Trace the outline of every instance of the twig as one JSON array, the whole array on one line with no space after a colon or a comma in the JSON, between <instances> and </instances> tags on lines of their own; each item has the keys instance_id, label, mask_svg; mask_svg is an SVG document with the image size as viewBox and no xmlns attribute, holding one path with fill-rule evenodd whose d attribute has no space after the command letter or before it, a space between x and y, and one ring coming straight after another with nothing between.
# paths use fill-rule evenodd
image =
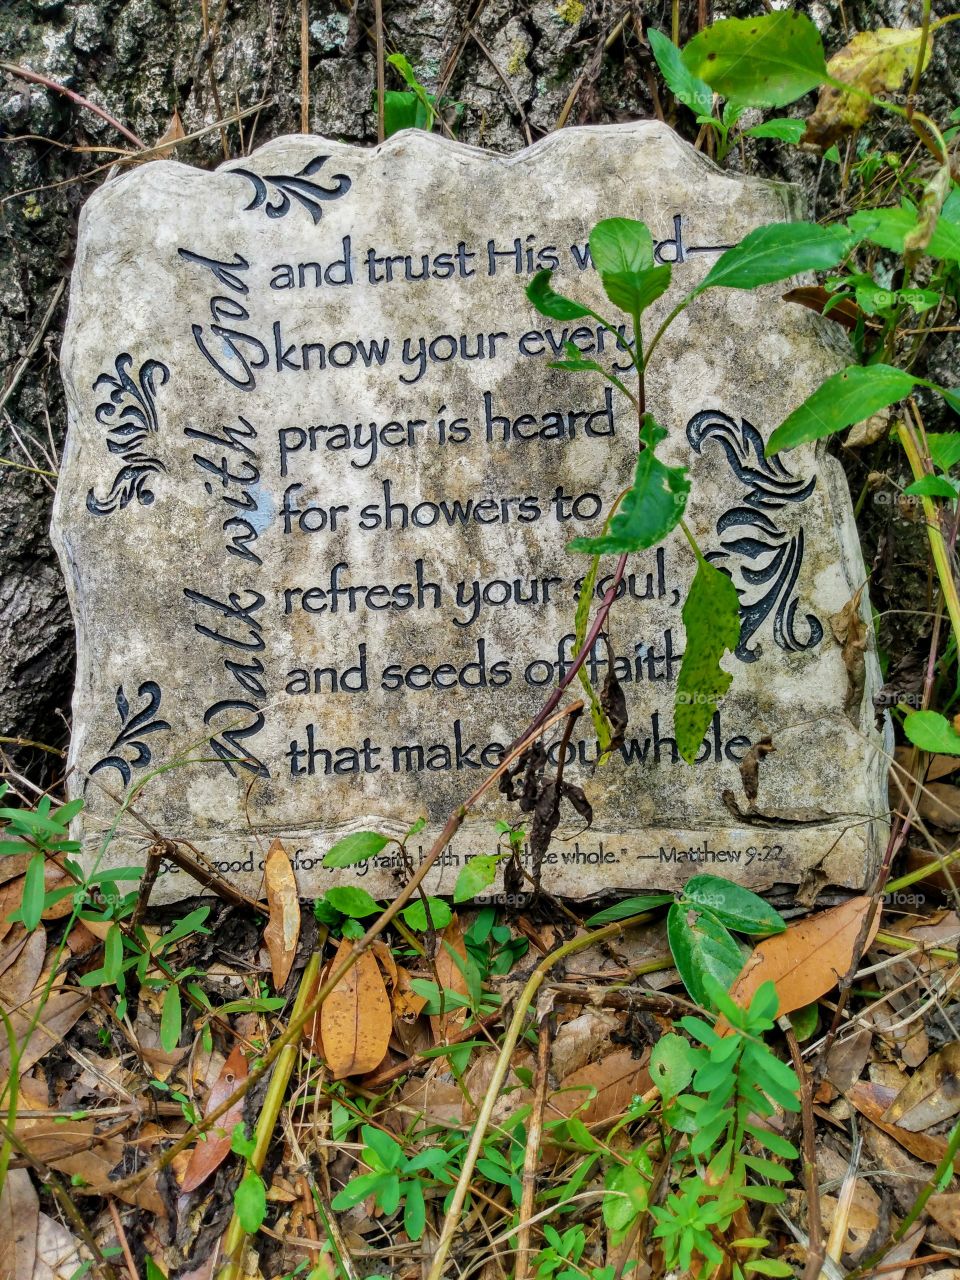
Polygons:
<instances>
[{"instance_id":1,"label":"twig","mask_svg":"<svg viewBox=\"0 0 960 1280\"><path fill-rule=\"evenodd\" d=\"M527 1280L530 1261L530 1220L533 1216L537 1182L537 1172L545 1106L549 1083L549 1069L552 1041L550 1018L554 997L551 992L538 1001L538 1041L535 1090L528 1125L522 1177L522 1196L519 1216L521 1225L517 1238L515 1269L515 1280Z\"/></svg>"},{"instance_id":2,"label":"twig","mask_svg":"<svg viewBox=\"0 0 960 1280\"><path fill-rule=\"evenodd\" d=\"M376 61L377 109L377 132L378 142L383 142L385 138L385 69L384 28L382 0L374 0Z\"/></svg>"},{"instance_id":3,"label":"twig","mask_svg":"<svg viewBox=\"0 0 960 1280\"><path fill-rule=\"evenodd\" d=\"M66 279L61 279L55 288L53 294L45 312L25 351L16 364L0 396L0 409L4 408L7 402L13 394L40 345L66 287Z\"/></svg>"},{"instance_id":4,"label":"twig","mask_svg":"<svg viewBox=\"0 0 960 1280\"><path fill-rule=\"evenodd\" d=\"M128 129L105 110L72 90L48 77L17 64L3 61L0 65L1 69L18 78L41 85L62 94L78 105L91 111L107 122L141 150L146 150L147 146L138 136Z\"/></svg>"},{"instance_id":5,"label":"twig","mask_svg":"<svg viewBox=\"0 0 960 1280\"><path fill-rule=\"evenodd\" d=\"M825 1255L816 1166L815 1133L815 1123L810 1076L805 1066L794 1029L788 1022L785 1033L794 1068L800 1083L800 1090L802 1125L802 1166L807 1204L808 1251L803 1280L817 1280L821 1272Z\"/></svg>"},{"instance_id":6,"label":"twig","mask_svg":"<svg viewBox=\"0 0 960 1280\"><path fill-rule=\"evenodd\" d=\"M309 113L310 97L309 74L309 0L301 0L300 9L300 65L301 97L301 133L309 133Z\"/></svg>"},{"instance_id":7,"label":"twig","mask_svg":"<svg viewBox=\"0 0 960 1280\"><path fill-rule=\"evenodd\" d=\"M118 1242L121 1248L131 1280L139 1280L137 1268L131 1252L129 1243L114 1198L108 1196L107 1201L108 1208L116 1231Z\"/></svg>"}]
</instances>

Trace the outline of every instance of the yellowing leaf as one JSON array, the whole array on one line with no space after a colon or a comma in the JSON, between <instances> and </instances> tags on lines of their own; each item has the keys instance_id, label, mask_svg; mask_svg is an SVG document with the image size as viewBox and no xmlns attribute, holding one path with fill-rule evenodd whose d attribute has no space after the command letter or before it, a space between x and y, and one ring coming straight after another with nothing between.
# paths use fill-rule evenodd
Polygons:
<instances>
[{"instance_id":1,"label":"yellowing leaf","mask_svg":"<svg viewBox=\"0 0 960 1280\"><path fill-rule=\"evenodd\" d=\"M763 982L774 981L779 999L779 1015L786 1014L811 1003L830 991L849 969L858 937L871 903L869 896L859 896L838 907L812 915L758 944L730 989L732 1000L745 1007ZM876 912L864 949L872 942L880 923L880 913Z\"/></svg>"},{"instance_id":2,"label":"yellowing leaf","mask_svg":"<svg viewBox=\"0 0 960 1280\"><path fill-rule=\"evenodd\" d=\"M293 963L299 938L301 916L296 882L293 870L283 845L279 840L274 840L267 854L264 871L269 913L269 920L264 932L264 940L270 956L274 988L279 991L285 985Z\"/></svg>"},{"instance_id":3,"label":"yellowing leaf","mask_svg":"<svg viewBox=\"0 0 960 1280\"><path fill-rule=\"evenodd\" d=\"M391 1007L381 970L373 954L368 951L361 954L357 961L326 999L321 1009L320 1030L324 1055L333 1078L337 1080L370 1072L378 1067L387 1053L392 1027ZM353 952L354 943L344 938L332 962L332 971L336 971Z\"/></svg>"},{"instance_id":4,"label":"yellowing leaf","mask_svg":"<svg viewBox=\"0 0 960 1280\"><path fill-rule=\"evenodd\" d=\"M858 34L827 63L830 76L860 92L848 92L827 84L821 89L817 106L807 121L807 129L802 141L825 147L862 126L870 115L872 104L866 94L879 95L898 90L906 75L914 70L920 50L921 32L919 28L881 28ZM932 51L932 38L927 41L923 65L925 70Z\"/></svg>"}]
</instances>

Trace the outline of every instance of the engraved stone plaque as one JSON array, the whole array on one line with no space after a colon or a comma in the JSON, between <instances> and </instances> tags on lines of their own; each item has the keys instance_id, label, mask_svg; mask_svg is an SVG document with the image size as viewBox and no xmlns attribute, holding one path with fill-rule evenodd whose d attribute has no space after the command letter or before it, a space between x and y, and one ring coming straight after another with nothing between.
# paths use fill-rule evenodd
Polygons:
<instances>
[{"instance_id":1,"label":"engraved stone plaque","mask_svg":"<svg viewBox=\"0 0 960 1280\"><path fill-rule=\"evenodd\" d=\"M62 360L70 422L52 529L67 578L80 646L70 761L86 857L99 857L122 796L136 786L135 811L169 838L189 840L246 892L257 893L270 839L283 838L305 896L351 881L390 897L403 874L396 846L349 871L324 870L322 856L342 835L371 828L398 837L422 814L427 825L407 846L414 862L555 688L574 656L574 613L590 560L565 549L572 537L594 533L633 473L638 430L632 405L598 378L549 369L568 339L630 383L627 330L544 320L523 293L537 269L554 268L557 288L604 309L586 240L598 219L618 215L645 220L674 279L649 316L655 325L723 251L759 224L798 216L792 188L723 174L658 122L560 131L519 154L503 158L412 130L366 150L306 135L279 139L210 173L167 161L144 164L109 181L84 208ZM583 786L594 808L591 827L566 808L541 872L549 891L583 898L609 888L674 887L705 869L757 888L817 875L834 884L862 885L876 861L885 813L883 746L871 703L878 670L869 652L865 688L853 689L830 623L866 580L842 469L818 446L765 460L763 440L843 360L826 345L824 323L771 286L752 294L716 289L697 300L669 331L648 374L647 407L670 434L658 454L691 470L687 520L704 552L731 575L741 597L741 645L723 661L735 677L691 767L680 760L672 734L673 698L685 641L680 609L696 566L679 530L661 548L634 555L588 671L599 686L613 662L630 713L623 746L600 768L588 715L568 742L564 777ZM519 816L495 790L459 830L428 885L449 893L467 859L497 849L496 821ZM141 862L153 837L125 813L102 856L119 866ZM161 900L198 892L195 881L165 863L154 893ZM748 753L763 738L772 742L751 784ZM609 556L595 585L598 605L615 569ZM559 729L547 741L553 762L560 752Z\"/></svg>"}]
</instances>

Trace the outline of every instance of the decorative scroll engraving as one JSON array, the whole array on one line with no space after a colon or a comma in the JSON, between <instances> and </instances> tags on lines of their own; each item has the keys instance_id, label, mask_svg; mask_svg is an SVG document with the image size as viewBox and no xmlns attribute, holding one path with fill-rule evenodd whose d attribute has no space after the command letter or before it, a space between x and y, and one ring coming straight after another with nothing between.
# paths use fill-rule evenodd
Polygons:
<instances>
[{"instance_id":1,"label":"decorative scroll engraving","mask_svg":"<svg viewBox=\"0 0 960 1280\"><path fill-rule=\"evenodd\" d=\"M110 389L109 398L98 405L95 412L97 421L107 426L107 449L122 458L124 464L117 473L106 497L99 498L92 487L87 494L86 507L92 514L105 515L125 507L135 498L144 506L152 505L155 495L148 486L149 477L166 469L163 463L145 451L144 444L148 437L158 431L155 397L157 388L169 380L169 368L158 360L147 360L140 367L136 380L129 373L134 358L124 351L115 359L115 374L102 373L93 384L93 390Z\"/></svg>"},{"instance_id":2,"label":"decorative scroll engraving","mask_svg":"<svg viewBox=\"0 0 960 1280\"><path fill-rule=\"evenodd\" d=\"M717 563L736 557L749 563L740 564L741 636L736 655L743 662L755 662L762 652L759 644L748 644L768 615L775 610L773 627L774 641L783 650L797 652L815 647L823 639L823 626L814 614L805 614L807 636L803 640L795 631L799 602L795 589L804 553L804 536L802 528L793 536L780 529L768 513L808 499L815 489L815 478L806 481L793 475L778 455L765 459L763 440L756 428L743 418L739 428L733 418L711 409L697 414L687 424L687 439L698 454L706 441L715 440L723 450L732 471L747 488L742 505L727 509L715 523L723 549L709 553L707 559Z\"/></svg>"},{"instance_id":3,"label":"decorative scroll engraving","mask_svg":"<svg viewBox=\"0 0 960 1280\"><path fill-rule=\"evenodd\" d=\"M146 704L132 716L122 683L117 690L116 703L121 722L121 729L111 744L108 754L90 768L91 775L105 768L112 768L118 771L125 787L130 784L133 769L145 767L152 758L151 748L142 740L148 734L170 729L170 724L157 716L162 696L160 687L156 682L147 680L138 687L138 698L146 698ZM132 758L128 759L119 752L126 750L134 752Z\"/></svg>"},{"instance_id":4,"label":"decorative scroll engraving","mask_svg":"<svg viewBox=\"0 0 960 1280\"><path fill-rule=\"evenodd\" d=\"M247 179L254 186L254 197L244 211L258 209L263 205L268 218L283 218L291 209L291 198L300 203L311 215L314 225L322 218L322 203L337 199L347 194L352 185L352 179L344 174L334 175L333 181L336 185L332 187L325 187L306 179L319 172L330 156L320 155L308 162L296 175L259 175L245 168L236 168L229 171ZM275 188L278 193L272 202L267 202L268 191L267 184Z\"/></svg>"}]
</instances>

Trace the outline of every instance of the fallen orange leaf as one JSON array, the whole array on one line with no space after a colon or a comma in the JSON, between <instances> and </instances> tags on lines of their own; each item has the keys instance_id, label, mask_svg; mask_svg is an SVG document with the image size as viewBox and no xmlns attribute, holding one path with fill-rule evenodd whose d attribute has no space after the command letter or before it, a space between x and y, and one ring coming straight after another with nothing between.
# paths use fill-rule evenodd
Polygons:
<instances>
[{"instance_id":1,"label":"fallen orange leaf","mask_svg":"<svg viewBox=\"0 0 960 1280\"><path fill-rule=\"evenodd\" d=\"M222 1163L230 1151L232 1129L243 1120L244 1104L242 1099L230 1108L193 1150L182 1180L182 1191L187 1194L200 1186ZM237 1045L230 1053L209 1093L204 1114L209 1115L223 1104L248 1075L248 1062L242 1046Z\"/></svg>"},{"instance_id":2,"label":"fallen orange leaf","mask_svg":"<svg viewBox=\"0 0 960 1280\"><path fill-rule=\"evenodd\" d=\"M330 993L322 1005L320 1016L320 1034L325 1058L334 1080L364 1074L376 1069L386 1056L392 1029L391 1007L381 970L373 954L366 950ZM332 962L332 971L337 970L352 953L354 944L344 938Z\"/></svg>"},{"instance_id":3,"label":"fallen orange leaf","mask_svg":"<svg viewBox=\"0 0 960 1280\"><path fill-rule=\"evenodd\" d=\"M265 863L264 873L269 913L268 923L264 931L264 941L270 956L274 989L280 991L287 981L295 956L299 938L301 917L296 879L289 859L282 843L275 839L269 849Z\"/></svg>"}]
</instances>

